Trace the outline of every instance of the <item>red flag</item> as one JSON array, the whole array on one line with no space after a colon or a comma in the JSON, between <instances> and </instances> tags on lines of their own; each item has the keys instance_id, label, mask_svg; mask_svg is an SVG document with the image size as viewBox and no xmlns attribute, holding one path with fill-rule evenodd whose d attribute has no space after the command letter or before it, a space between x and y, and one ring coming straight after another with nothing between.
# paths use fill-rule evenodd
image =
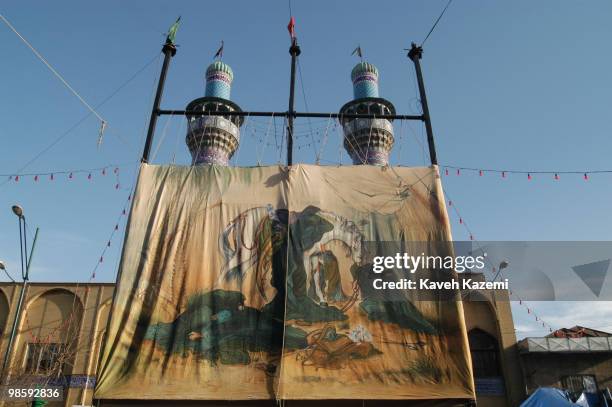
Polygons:
<instances>
[{"instance_id":1,"label":"red flag","mask_svg":"<svg viewBox=\"0 0 612 407\"><path fill-rule=\"evenodd\" d=\"M292 16L291 15L290 21L287 27L291 38L295 38L295 18Z\"/></svg>"}]
</instances>

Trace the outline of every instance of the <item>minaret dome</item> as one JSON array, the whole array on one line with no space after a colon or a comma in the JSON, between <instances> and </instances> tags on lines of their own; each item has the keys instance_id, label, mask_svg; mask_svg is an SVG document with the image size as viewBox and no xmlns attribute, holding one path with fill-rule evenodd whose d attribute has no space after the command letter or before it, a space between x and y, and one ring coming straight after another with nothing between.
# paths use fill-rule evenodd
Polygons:
<instances>
[{"instance_id":1,"label":"minaret dome","mask_svg":"<svg viewBox=\"0 0 612 407\"><path fill-rule=\"evenodd\" d=\"M199 112L198 114L187 116L188 126L186 142L192 156L192 164L197 165L218 165L227 166L230 159L238 148L240 140L240 128L243 122L243 117L235 115L210 115L211 112L242 112L238 105L230 100L231 88L234 76L231 67L220 60L216 60L207 68L205 76L206 81L205 96L194 100L187 106L186 110Z\"/></svg>"},{"instance_id":2,"label":"minaret dome","mask_svg":"<svg viewBox=\"0 0 612 407\"><path fill-rule=\"evenodd\" d=\"M379 90L378 86L379 74L378 70L373 64L363 61L355 66L351 73L354 99L343 106L340 110L340 119L344 132L344 146L353 161L353 165L376 165L383 166L389 164L389 155L394 143L394 135L392 121L384 118L375 118L378 116L395 115L395 108L391 102L379 97ZM365 114L375 116L372 118L351 118L344 115Z\"/></svg>"}]
</instances>

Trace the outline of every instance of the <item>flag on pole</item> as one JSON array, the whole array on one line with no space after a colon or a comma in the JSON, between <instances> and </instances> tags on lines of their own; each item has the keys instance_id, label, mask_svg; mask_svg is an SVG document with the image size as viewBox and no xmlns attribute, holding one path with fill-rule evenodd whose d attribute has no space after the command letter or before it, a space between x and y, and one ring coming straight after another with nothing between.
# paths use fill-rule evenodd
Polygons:
<instances>
[{"instance_id":1,"label":"flag on pole","mask_svg":"<svg viewBox=\"0 0 612 407\"><path fill-rule=\"evenodd\" d=\"M216 52L214 56L214 58L218 58L222 59L223 55L224 46L224 42L222 39L220 47Z\"/></svg>"},{"instance_id":2,"label":"flag on pole","mask_svg":"<svg viewBox=\"0 0 612 407\"><path fill-rule=\"evenodd\" d=\"M351 54L351 55L355 55L356 54L361 58L363 58L362 51L361 47L359 46L354 49L354 50Z\"/></svg>"},{"instance_id":3,"label":"flag on pole","mask_svg":"<svg viewBox=\"0 0 612 407\"><path fill-rule=\"evenodd\" d=\"M170 44L174 44L176 33L178 29L180 22L181 17L179 16L176 21L170 28L167 35L166 42Z\"/></svg>"},{"instance_id":4,"label":"flag on pole","mask_svg":"<svg viewBox=\"0 0 612 407\"><path fill-rule=\"evenodd\" d=\"M292 16L291 15L290 21L287 27L291 38L295 38L295 18Z\"/></svg>"}]
</instances>

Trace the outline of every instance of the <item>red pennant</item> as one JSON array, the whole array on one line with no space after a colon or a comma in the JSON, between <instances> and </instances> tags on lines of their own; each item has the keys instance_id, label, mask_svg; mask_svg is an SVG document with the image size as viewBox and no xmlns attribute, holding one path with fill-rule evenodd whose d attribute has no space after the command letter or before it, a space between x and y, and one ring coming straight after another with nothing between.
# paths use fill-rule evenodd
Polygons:
<instances>
[{"instance_id":1,"label":"red pennant","mask_svg":"<svg viewBox=\"0 0 612 407\"><path fill-rule=\"evenodd\" d=\"M531 174L529 173L528 172L527 179L529 180L533 179L532 178Z\"/></svg>"},{"instance_id":2,"label":"red pennant","mask_svg":"<svg viewBox=\"0 0 612 407\"><path fill-rule=\"evenodd\" d=\"M555 180L559 180L559 175L555 173L554 178Z\"/></svg>"},{"instance_id":3,"label":"red pennant","mask_svg":"<svg viewBox=\"0 0 612 407\"><path fill-rule=\"evenodd\" d=\"M448 169L445 169L445 175L447 175L448 177L449 173Z\"/></svg>"},{"instance_id":4,"label":"red pennant","mask_svg":"<svg viewBox=\"0 0 612 407\"><path fill-rule=\"evenodd\" d=\"M459 223L462 224L463 224L463 219L461 218L459 218Z\"/></svg>"},{"instance_id":5,"label":"red pennant","mask_svg":"<svg viewBox=\"0 0 612 407\"><path fill-rule=\"evenodd\" d=\"M584 180L588 180L589 178L587 173L585 173L584 176Z\"/></svg>"},{"instance_id":6,"label":"red pennant","mask_svg":"<svg viewBox=\"0 0 612 407\"><path fill-rule=\"evenodd\" d=\"M87 178L89 179L87 180L91 180L92 179L92 175L93 174L89 173Z\"/></svg>"},{"instance_id":7,"label":"red pennant","mask_svg":"<svg viewBox=\"0 0 612 407\"><path fill-rule=\"evenodd\" d=\"M15 178L15 182L18 182L19 180L19 175L16 175Z\"/></svg>"},{"instance_id":8,"label":"red pennant","mask_svg":"<svg viewBox=\"0 0 612 407\"><path fill-rule=\"evenodd\" d=\"M288 30L291 38L295 38L295 19L292 15L291 17L287 27Z\"/></svg>"},{"instance_id":9,"label":"red pennant","mask_svg":"<svg viewBox=\"0 0 612 407\"><path fill-rule=\"evenodd\" d=\"M481 170L479 170L479 176L483 176L483 171Z\"/></svg>"},{"instance_id":10,"label":"red pennant","mask_svg":"<svg viewBox=\"0 0 612 407\"><path fill-rule=\"evenodd\" d=\"M36 183L38 181L39 177L38 175L35 175L34 180Z\"/></svg>"}]
</instances>

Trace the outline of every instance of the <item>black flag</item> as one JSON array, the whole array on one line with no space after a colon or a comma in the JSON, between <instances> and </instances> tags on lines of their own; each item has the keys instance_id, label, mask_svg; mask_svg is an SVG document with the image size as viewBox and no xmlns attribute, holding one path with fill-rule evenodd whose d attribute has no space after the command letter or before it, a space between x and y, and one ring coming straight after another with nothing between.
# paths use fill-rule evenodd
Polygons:
<instances>
[{"instance_id":1,"label":"black flag","mask_svg":"<svg viewBox=\"0 0 612 407\"><path fill-rule=\"evenodd\" d=\"M355 55L356 54L361 58L363 58L362 51L360 46L358 46L351 54L351 55Z\"/></svg>"},{"instance_id":2,"label":"black flag","mask_svg":"<svg viewBox=\"0 0 612 407\"><path fill-rule=\"evenodd\" d=\"M220 48L217 51L214 56L214 58L222 58L223 56L224 42L222 39L221 44Z\"/></svg>"}]
</instances>

